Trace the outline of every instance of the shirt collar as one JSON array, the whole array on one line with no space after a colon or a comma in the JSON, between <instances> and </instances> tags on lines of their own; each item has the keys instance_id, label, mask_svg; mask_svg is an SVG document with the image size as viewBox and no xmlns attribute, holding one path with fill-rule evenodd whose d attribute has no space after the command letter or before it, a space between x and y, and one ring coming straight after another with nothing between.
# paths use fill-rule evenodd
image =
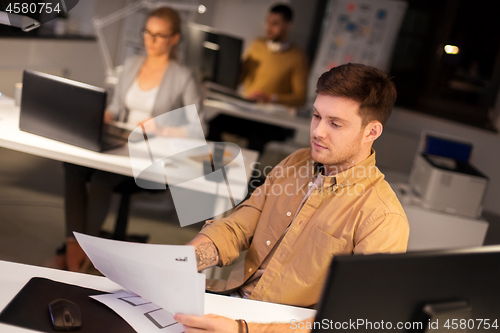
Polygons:
<instances>
[{"instance_id":1,"label":"shirt collar","mask_svg":"<svg viewBox=\"0 0 500 333\"><path fill-rule=\"evenodd\" d=\"M370 156L361 162L354 166L334 176L325 176L324 187L328 186L339 185L343 187L355 184L362 180L370 177L380 172L375 164L375 152L372 147ZM313 179L317 177L320 174L325 175L325 169L323 164L313 161L312 174Z\"/></svg>"},{"instance_id":2,"label":"shirt collar","mask_svg":"<svg viewBox=\"0 0 500 333\"><path fill-rule=\"evenodd\" d=\"M266 40L266 45L269 51L273 53L283 52L287 50L291 47L292 43L288 41L280 42L270 40Z\"/></svg>"}]
</instances>

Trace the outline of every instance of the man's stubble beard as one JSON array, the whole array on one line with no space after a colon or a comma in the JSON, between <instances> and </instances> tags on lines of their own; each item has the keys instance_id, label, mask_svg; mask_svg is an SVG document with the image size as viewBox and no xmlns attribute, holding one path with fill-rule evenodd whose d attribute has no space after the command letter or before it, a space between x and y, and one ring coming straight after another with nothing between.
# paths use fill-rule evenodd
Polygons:
<instances>
[{"instance_id":1,"label":"man's stubble beard","mask_svg":"<svg viewBox=\"0 0 500 333\"><path fill-rule=\"evenodd\" d=\"M326 166L343 166L352 167L355 162L354 159L361 151L361 141L362 131L361 131L357 138L354 142L354 144L344 148L342 151L332 151L331 147L327 146L329 155L323 158L319 157L317 160L314 156L314 148L312 148L312 139L311 142L311 155L314 161L318 162Z\"/></svg>"}]
</instances>

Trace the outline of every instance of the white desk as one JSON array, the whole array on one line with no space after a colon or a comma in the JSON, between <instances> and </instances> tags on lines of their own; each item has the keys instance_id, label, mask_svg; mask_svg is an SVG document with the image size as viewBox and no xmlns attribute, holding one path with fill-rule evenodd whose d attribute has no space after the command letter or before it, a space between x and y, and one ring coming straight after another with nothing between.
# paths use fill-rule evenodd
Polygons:
<instances>
[{"instance_id":1,"label":"white desk","mask_svg":"<svg viewBox=\"0 0 500 333\"><path fill-rule=\"evenodd\" d=\"M61 161L89 167L101 170L133 177L133 173L131 168L128 149L126 145L118 148L101 153L78 147L36 135L19 130L19 107L15 106L13 101L6 101L0 101L0 147L2 147L39 156ZM245 161L247 180L251 175L251 164L256 161L258 157L258 153L250 150L242 149L243 157Z\"/></svg>"},{"instance_id":2,"label":"white desk","mask_svg":"<svg viewBox=\"0 0 500 333\"><path fill-rule=\"evenodd\" d=\"M468 217L450 214L423 208L419 203L419 198L413 194L408 184L402 183L391 183L391 186L398 196L407 216L410 226L410 233L408 245L408 251L433 250L482 246L488 229L489 223L481 218L476 219Z\"/></svg>"},{"instance_id":3,"label":"white desk","mask_svg":"<svg viewBox=\"0 0 500 333\"><path fill-rule=\"evenodd\" d=\"M10 301L32 277L43 277L62 282L109 292L113 292L122 288L106 278L90 275L70 272L14 263L4 261L0 261L0 312L4 309ZM292 319L301 320L315 316L315 310L255 301L247 300L211 294L205 294L205 313L213 313L229 317L234 319L243 318L251 322L288 322ZM32 332L32 331L11 326L0 323L0 332L5 333Z\"/></svg>"},{"instance_id":4,"label":"white desk","mask_svg":"<svg viewBox=\"0 0 500 333\"><path fill-rule=\"evenodd\" d=\"M234 103L229 102L222 97L221 100L205 99L204 102L204 107L205 117L208 122L210 120L219 114L224 114L236 117L260 122L277 126L309 132L310 126L310 118L301 117L285 112L274 112L264 105L249 105L249 107L244 106L245 102L239 103L235 101Z\"/></svg>"},{"instance_id":5,"label":"white desk","mask_svg":"<svg viewBox=\"0 0 500 333\"><path fill-rule=\"evenodd\" d=\"M101 153L67 144L19 130L19 107L15 107L13 100L1 100L0 105L0 146L18 151L52 159L128 176L134 176L129 155L128 147L125 145L121 147ZM227 174L229 181L239 191L233 191L234 199L241 201L245 198L247 184L252 172L252 164L257 161L258 153L254 151L242 149L243 162L236 167L229 170ZM213 187L218 184L206 182L202 177L196 182L185 183L181 186L188 190L212 194L215 193ZM221 197L216 202L214 208L214 216L230 208L229 200ZM149 156L145 155L143 159L135 159L140 165L149 166L151 162ZM174 164L165 166L165 172L169 168L173 169L178 174L183 169ZM245 173L246 181L241 180L243 171ZM152 177L152 182L159 177Z\"/></svg>"}]
</instances>

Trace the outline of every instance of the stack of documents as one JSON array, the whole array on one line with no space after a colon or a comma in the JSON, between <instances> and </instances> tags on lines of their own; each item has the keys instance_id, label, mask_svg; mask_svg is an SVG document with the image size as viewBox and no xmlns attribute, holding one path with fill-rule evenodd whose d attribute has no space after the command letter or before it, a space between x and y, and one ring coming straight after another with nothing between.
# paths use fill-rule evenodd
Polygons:
<instances>
[{"instance_id":1,"label":"stack of documents","mask_svg":"<svg viewBox=\"0 0 500 333\"><path fill-rule=\"evenodd\" d=\"M85 235L74 232L75 236L81 246L96 268L109 279L123 287L127 291L121 291L114 294L92 296L107 305L125 319L138 332L156 331L160 329L173 333L184 331L183 326L173 321L173 314L180 313L200 316L204 314L205 274L198 273L194 247L185 245L169 245L143 244L109 240Z\"/></svg>"}]
</instances>

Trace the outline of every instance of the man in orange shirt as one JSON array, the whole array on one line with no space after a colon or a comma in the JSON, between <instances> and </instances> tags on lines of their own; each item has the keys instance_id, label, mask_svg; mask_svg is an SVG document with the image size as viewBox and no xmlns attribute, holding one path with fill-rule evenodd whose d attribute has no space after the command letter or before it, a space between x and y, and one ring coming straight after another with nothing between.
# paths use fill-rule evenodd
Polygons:
<instances>
[{"instance_id":1,"label":"man in orange shirt","mask_svg":"<svg viewBox=\"0 0 500 333\"><path fill-rule=\"evenodd\" d=\"M277 103L292 106L300 106L304 104L306 99L306 92L308 68L307 58L303 52L288 39L294 14L289 6L279 4L272 7L266 19L266 38L257 39L250 45L245 55L242 67L241 78L244 94L247 99L254 100L261 103ZM266 143L270 141L281 141L293 136L293 130L281 127L248 120L225 115L219 115L209 123L210 131L207 138L212 141L221 141L221 132L230 132L248 139L248 149L256 150L262 153Z\"/></svg>"},{"instance_id":2,"label":"man in orange shirt","mask_svg":"<svg viewBox=\"0 0 500 333\"><path fill-rule=\"evenodd\" d=\"M233 269L226 284L221 286L213 285L211 290L224 290L237 293L244 298L298 306L311 307L318 302L329 265L334 255L405 252L409 235L409 226L403 208L381 172L375 165L375 152L371 145L381 134L396 99L395 87L386 74L375 68L359 64L348 64L333 68L321 76L317 84L317 97L313 105L314 113L311 121L310 148L299 150L289 156L271 171L263 185L254 191L250 198L238 206L232 214L221 220L209 221L197 236L188 244L195 246L199 270L215 265L226 266L237 260L240 251L248 250L244 261ZM177 320L189 328L194 327L217 331L236 332L238 323L227 318L211 316L199 317L176 315ZM290 324L262 325L249 323L250 332L273 331L291 331Z\"/></svg>"},{"instance_id":3,"label":"man in orange shirt","mask_svg":"<svg viewBox=\"0 0 500 333\"><path fill-rule=\"evenodd\" d=\"M277 5L271 8L266 20L266 38L256 39L249 47L244 58L242 73L242 81L246 97L261 102L271 102L294 106L300 106L305 104L308 66L305 54L293 43L289 39L289 34L292 24L293 15L291 9L285 5Z\"/></svg>"}]
</instances>

